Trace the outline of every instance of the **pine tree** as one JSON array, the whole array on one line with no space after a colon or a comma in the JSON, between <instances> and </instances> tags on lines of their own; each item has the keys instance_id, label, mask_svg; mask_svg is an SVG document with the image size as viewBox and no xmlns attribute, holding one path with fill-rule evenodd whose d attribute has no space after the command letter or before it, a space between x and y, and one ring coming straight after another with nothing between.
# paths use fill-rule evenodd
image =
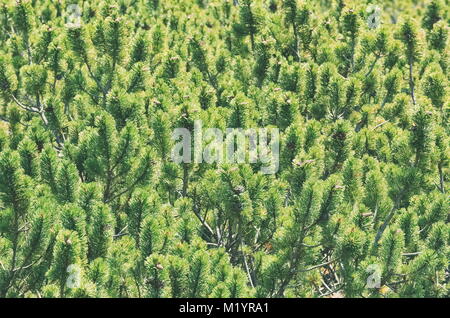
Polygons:
<instances>
[{"instance_id":1,"label":"pine tree","mask_svg":"<svg viewBox=\"0 0 450 318\"><path fill-rule=\"evenodd\" d=\"M413 75L413 68L414 62L418 61L418 43L416 26L414 24L411 20L406 20L402 26L400 33L400 38L404 45L404 53L406 57L409 68L409 88L411 97L413 104L416 104L415 92L414 89L415 87Z\"/></svg>"},{"instance_id":2,"label":"pine tree","mask_svg":"<svg viewBox=\"0 0 450 318\"><path fill-rule=\"evenodd\" d=\"M449 141L448 120L448 11L443 0L417 1L396 0L370 12L363 11L372 1L222 0L79 1L19 0L0 3L0 297L18 298L69 297L233 297L449 297L448 260L449 243L448 206ZM243 129L278 128L280 137L279 170L273 174L262 173L268 162L250 162L250 153L243 153L244 162L173 162L172 151L179 140L173 139L173 129L184 128L191 134L191 158L197 158L210 143L206 135L198 141L199 120L203 129L216 128L225 134L227 128ZM73 4L82 13L78 23L70 23ZM381 26L373 26L374 15L381 12ZM253 154L263 155L264 147L259 145Z\"/></svg>"},{"instance_id":3,"label":"pine tree","mask_svg":"<svg viewBox=\"0 0 450 318\"><path fill-rule=\"evenodd\" d=\"M243 0L239 10L240 16L240 23L233 26L234 32L240 36L244 36L248 35L250 36L251 44L252 51L254 51L256 42L255 38L258 33L260 29L261 21L262 18L257 9L254 9L253 2L252 0Z\"/></svg>"}]
</instances>

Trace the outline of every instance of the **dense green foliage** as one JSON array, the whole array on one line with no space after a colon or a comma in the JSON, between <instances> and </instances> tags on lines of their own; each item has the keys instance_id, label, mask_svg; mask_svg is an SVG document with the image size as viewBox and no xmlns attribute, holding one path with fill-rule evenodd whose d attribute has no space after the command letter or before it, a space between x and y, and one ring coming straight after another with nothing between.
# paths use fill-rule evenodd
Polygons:
<instances>
[{"instance_id":1,"label":"dense green foliage","mask_svg":"<svg viewBox=\"0 0 450 318\"><path fill-rule=\"evenodd\" d=\"M2 0L0 6L0 297L449 297L449 125L449 99L448 0L419 1L299 0ZM272 175L260 174L259 164L176 164L170 160L173 128L192 129L199 118L205 127L279 127L281 138L279 171ZM82 17L69 16L69 5L77 4Z\"/></svg>"}]
</instances>

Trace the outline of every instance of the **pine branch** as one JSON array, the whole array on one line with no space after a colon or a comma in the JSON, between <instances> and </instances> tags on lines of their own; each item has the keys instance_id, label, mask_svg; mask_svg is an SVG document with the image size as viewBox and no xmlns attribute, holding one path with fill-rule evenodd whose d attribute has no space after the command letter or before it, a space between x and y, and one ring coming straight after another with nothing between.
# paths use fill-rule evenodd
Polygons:
<instances>
[{"instance_id":1,"label":"pine branch","mask_svg":"<svg viewBox=\"0 0 450 318\"><path fill-rule=\"evenodd\" d=\"M299 272L306 272L322 267L330 264L336 261L333 259L329 261L321 264L315 265L306 269L299 270Z\"/></svg>"},{"instance_id":2,"label":"pine branch","mask_svg":"<svg viewBox=\"0 0 450 318\"><path fill-rule=\"evenodd\" d=\"M397 207L399 199L394 206L387 217L386 218L384 222L380 227L375 237L374 244L374 248L377 248L378 244L378 242L381 238L383 234L383 233L389 224L389 223L394 215L398 208Z\"/></svg>"},{"instance_id":3,"label":"pine branch","mask_svg":"<svg viewBox=\"0 0 450 318\"><path fill-rule=\"evenodd\" d=\"M14 94L11 94L11 96L17 105L22 108L22 109L26 111L35 113L40 114L40 110L36 108L31 106L27 106L22 103L18 100Z\"/></svg>"},{"instance_id":4,"label":"pine branch","mask_svg":"<svg viewBox=\"0 0 450 318\"><path fill-rule=\"evenodd\" d=\"M409 81L410 93L413 104L413 105L417 105L416 104L414 89L413 71L413 63L410 59L409 64Z\"/></svg>"},{"instance_id":5,"label":"pine branch","mask_svg":"<svg viewBox=\"0 0 450 318\"><path fill-rule=\"evenodd\" d=\"M365 75L365 77L368 77L372 72L376 64L381 56L380 55L376 55L376 57L374 61L372 63L368 71Z\"/></svg>"}]
</instances>

